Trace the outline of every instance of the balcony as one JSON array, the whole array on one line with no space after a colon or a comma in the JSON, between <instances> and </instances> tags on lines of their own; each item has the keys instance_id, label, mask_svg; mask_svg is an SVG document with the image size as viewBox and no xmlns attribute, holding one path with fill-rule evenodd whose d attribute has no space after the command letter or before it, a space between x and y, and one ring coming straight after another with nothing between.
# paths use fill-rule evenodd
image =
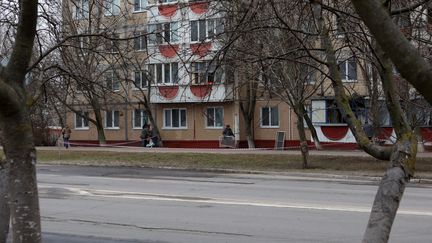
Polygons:
<instances>
[{"instance_id":1,"label":"balcony","mask_svg":"<svg viewBox=\"0 0 432 243\"><path fill-rule=\"evenodd\" d=\"M150 99L151 103L189 103L212 102L222 102L229 101L233 100L233 89L232 85L222 84L206 84L204 85L162 85L152 86L151 91L151 95Z\"/></svg>"}]
</instances>

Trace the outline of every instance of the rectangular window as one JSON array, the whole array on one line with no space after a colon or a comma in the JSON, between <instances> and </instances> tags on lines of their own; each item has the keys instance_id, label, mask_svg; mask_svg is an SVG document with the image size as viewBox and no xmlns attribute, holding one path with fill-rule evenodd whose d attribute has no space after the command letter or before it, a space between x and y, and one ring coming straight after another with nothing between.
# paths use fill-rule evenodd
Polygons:
<instances>
[{"instance_id":1,"label":"rectangular window","mask_svg":"<svg viewBox=\"0 0 432 243\"><path fill-rule=\"evenodd\" d=\"M133 127L136 128L141 128L144 126L142 125L148 124L148 116L146 112L142 109L135 109L133 115Z\"/></svg>"},{"instance_id":2,"label":"rectangular window","mask_svg":"<svg viewBox=\"0 0 432 243\"><path fill-rule=\"evenodd\" d=\"M147 40L145 32L136 32L134 36L134 50L138 51L142 51L146 49Z\"/></svg>"},{"instance_id":3,"label":"rectangular window","mask_svg":"<svg viewBox=\"0 0 432 243\"><path fill-rule=\"evenodd\" d=\"M186 128L186 109L165 109L164 112L164 124L165 128Z\"/></svg>"},{"instance_id":4,"label":"rectangular window","mask_svg":"<svg viewBox=\"0 0 432 243\"><path fill-rule=\"evenodd\" d=\"M144 71L138 70L134 72L134 84L135 88L141 89L146 88L147 88L148 84L148 77L146 71Z\"/></svg>"},{"instance_id":5,"label":"rectangular window","mask_svg":"<svg viewBox=\"0 0 432 243\"><path fill-rule=\"evenodd\" d=\"M148 67L148 71L150 75L149 80L154 83L159 84L176 84L179 82L178 69L178 63L168 63L164 64L149 64Z\"/></svg>"},{"instance_id":6,"label":"rectangular window","mask_svg":"<svg viewBox=\"0 0 432 243\"><path fill-rule=\"evenodd\" d=\"M222 34L223 30L223 23L221 19L203 19L201 20L192 21L190 22L191 32L191 42L205 41L210 40L216 37L221 34Z\"/></svg>"},{"instance_id":7,"label":"rectangular window","mask_svg":"<svg viewBox=\"0 0 432 243\"><path fill-rule=\"evenodd\" d=\"M326 123L334 123L338 124L339 123L344 123L344 120L338 108L335 100L326 100Z\"/></svg>"},{"instance_id":8,"label":"rectangular window","mask_svg":"<svg viewBox=\"0 0 432 243\"><path fill-rule=\"evenodd\" d=\"M80 114L76 114L75 112L75 129L85 129L89 128L88 119L86 118L90 115L89 114L88 112L83 112Z\"/></svg>"},{"instance_id":9,"label":"rectangular window","mask_svg":"<svg viewBox=\"0 0 432 243\"><path fill-rule=\"evenodd\" d=\"M356 60L355 56L350 58L342 61L338 61L338 64L342 80L346 82L358 81L357 80L357 67Z\"/></svg>"},{"instance_id":10,"label":"rectangular window","mask_svg":"<svg viewBox=\"0 0 432 243\"><path fill-rule=\"evenodd\" d=\"M179 31L179 23L177 22L169 22L171 23L156 24L152 24L148 25L148 31L149 35L148 40L148 44L151 45L159 44L174 43L178 42L180 39L180 37L178 33Z\"/></svg>"},{"instance_id":11,"label":"rectangular window","mask_svg":"<svg viewBox=\"0 0 432 243\"><path fill-rule=\"evenodd\" d=\"M72 15L74 19L81 19L88 18L89 16L89 0L77 0L79 1L75 1L71 4L73 4L72 9Z\"/></svg>"},{"instance_id":12,"label":"rectangular window","mask_svg":"<svg viewBox=\"0 0 432 243\"><path fill-rule=\"evenodd\" d=\"M272 107L262 107L261 110L261 126L264 127L278 127L279 125L279 116L278 107L276 106Z\"/></svg>"},{"instance_id":13,"label":"rectangular window","mask_svg":"<svg viewBox=\"0 0 432 243\"><path fill-rule=\"evenodd\" d=\"M191 74L192 84L205 84L222 83L224 78L224 72L223 68L215 63L215 62L208 61L206 62L195 62L191 64Z\"/></svg>"},{"instance_id":14,"label":"rectangular window","mask_svg":"<svg viewBox=\"0 0 432 243\"><path fill-rule=\"evenodd\" d=\"M210 107L212 108L207 108L206 115L207 120L206 125L207 127L216 128L222 128L223 126L223 107Z\"/></svg>"},{"instance_id":15,"label":"rectangular window","mask_svg":"<svg viewBox=\"0 0 432 243\"><path fill-rule=\"evenodd\" d=\"M108 128L119 128L119 121L120 113L119 111L109 110L105 112L105 127Z\"/></svg>"},{"instance_id":16,"label":"rectangular window","mask_svg":"<svg viewBox=\"0 0 432 243\"><path fill-rule=\"evenodd\" d=\"M106 50L111 53L118 53L120 49L120 45L119 36L118 34L114 34L105 40L107 41L105 42L106 46Z\"/></svg>"},{"instance_id":17,"label":"rectangular window","mask_svg":"<svg viewBox=\"0 0 432 243\"><path fill-rule=\"evenodd\" d=\"M134 11L137 12L144 11L147 5L147 0L134 0Z\"/></svg>"},{"instance_id":18,"label":"rectangular window","mask_svg":"<svg viewBox=\"0 0 432 243\"><path fill-rule=\"evenodd\" d=\"M119 15L120 13L120 0L104 0L104 15L106 16L110 16Z\"/></svg>"},{"instance_id":19,"label":"rectangular window","mask_svg":"<svg viewBox=\"0 0 432 243\"><path fill-rule=\"evenodd\" d=\"M108 71L105 76L106 80L106 85L107 89L111 90L112 91L119 91L120 89L120 83L117 74L113 71Z\"/></svg>"},{"instance_id":20,"label":"rectangular window","mask_svg":"<svg viewBox=\"0 0 432 243\"><path fill-rule=\"evenodd\" d=\"M177 0L158 0L158 3L168 3L177 2Z\"/></svg>"}]
</instances>

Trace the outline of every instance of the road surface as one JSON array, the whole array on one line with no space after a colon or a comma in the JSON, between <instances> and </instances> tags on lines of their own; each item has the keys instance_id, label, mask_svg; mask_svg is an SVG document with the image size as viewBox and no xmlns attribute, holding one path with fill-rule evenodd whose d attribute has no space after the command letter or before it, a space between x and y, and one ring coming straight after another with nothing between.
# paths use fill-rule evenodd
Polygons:
<instances>
[{"instance_id":1,"label":"road surface","mask_svg":"<svg viewBox=\"0 0 432 243\"><path fill-rule=\"evenodd\" d=\"M41 201L42 221L44 242L81 243L128 243L137 242L160 243L213 243L227 242L231 243L294 242L360 242L367 222L370 209L377 187L377 182L359 178L353 180L349 179L326 177L326 178L280 175L227 174L139 168L115 168L56 166L38 166L38 178ZM429 242L432 237L432 185L410 185L406 191L392 231L390 242Z\"/></svg>"}]
</instances>

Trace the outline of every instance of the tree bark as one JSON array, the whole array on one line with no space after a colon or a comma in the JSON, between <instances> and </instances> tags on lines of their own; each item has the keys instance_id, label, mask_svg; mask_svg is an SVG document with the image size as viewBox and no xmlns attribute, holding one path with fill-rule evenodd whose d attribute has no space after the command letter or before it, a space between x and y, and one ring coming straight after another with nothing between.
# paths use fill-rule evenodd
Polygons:
<instances>
[{"instance_id":1,"label":"tree bark","mask_svg":"<svg viewBox=\"0 0 432 243\"><path fill-rule=\"evenodd\" d=\"M307 169L309 166L308 164L309 152L304 125L304 116L303 111L304 109L302 105L301 107L297 107L297 113L296 111L297 119L297 127L299 135L300 141L300 148L302 156L302 162L303 160L302 167L303 169Z\"/></svg>"},{"instance_id":2,"label":"tree bark","mask_svg":"<svg viewBox=\"0 0 432 243\"><path fill-rule=\"evenodd\" d=\"M13 229L12 236L14 243L41 242L40 216L37 185L36 174L36 152L34 147L31 126L28 112L23 108L16 116L1 117L1 127L3 132L4 144L4 151L6 155L7 161L10 167L9 172L9 183L10 209ZM26 104L22 104L24 108Z\"/></svg>"},{"instance_id":3,"label":"tree bark","mask_svg":"<svg viewBox=\"0 0 432 243\"><path fill-rule=\"evenodd\" d=\"M395 65L401 76L414 86L419 93L432 105L432 69L429 63L423 58L419 52L406 38L399 28L393 21L388 13L388 9L383 6L382 1L374 0L351 0L360 16L386 54L388 55Z\"/></svg>"},{"instance_id":4,"label":"tree bark","mask_svg":"<svg viewBox=\"0 0 432 243\"><path fill-rule=\"evenodd\" d=\"M9 185L8 181L9 170L6 161L0 161L0 242L2 243L6 242L7 236L8 238L10 220L10 216L9 199L8 194L9 190L8 185Z\"/></svg>"},{"instance_id":5,"label":"tree bark","mask_svg":"<svg viewBox=\"0 0 432 243\"><path fill-rule=\"evenodd\" d=\"M303 112L304 116L303 114L304 120L305 120L308 127L311 133L311 135L314 141L315 147L318 150L322 150L322 146L320 142L314 125L313 124L311 119L307 113L304 107L305 106L302 106Z\"/></svg>"},{"instance_id":6,"label":"tree bark","mask_svg":"<svg viewBox=\"0 0 432 243\"><path fill-rule=\"evenodd\" d=\"M36 29L38 6L38 0L20 0L19 19L15 41L9 61L3 72L0 72L0 126L2 131L3 147L9 169L9 176L10 216L12 220L12 238L14 243L37 243L41 242L41 232L40 213L38 196L36 174L36 153L33 141L33 136L30 116L27 107L27 97L24 85L24 81L32 54Z\"/></svg>"},{"instance_id":7,"label":"tree bark","mask_svg":"<svg viewBox=\"0 0 432 243\"><path fill-rule=\"evenodd\" d=\"M407 171L406 166L408 164L415 164L417 143L416 137L412 135L412 139L406 138L396 144L391 156L391 167L386 172L379 186L374 202L366 230L364 234L363 241L365 243L384 243L388 242L392 225L402 198L406 185L409 181L410 177L410 172Z\"/></svg>"},{"instance_id":8,"label":"tree bark","mask_svg":"<svg viewBox=\"0 0 432 243\"><path fill-rule=\"evenodd\" d=\"M95 124L97 129L98 139L100 145L104 145L106 144L106 140L104 127L103 120L101 112L101 109L98 98L96 97L92 97L91 100L91 105L95 114L95 118L96 122Z\"/></svg>"}]
</instances>

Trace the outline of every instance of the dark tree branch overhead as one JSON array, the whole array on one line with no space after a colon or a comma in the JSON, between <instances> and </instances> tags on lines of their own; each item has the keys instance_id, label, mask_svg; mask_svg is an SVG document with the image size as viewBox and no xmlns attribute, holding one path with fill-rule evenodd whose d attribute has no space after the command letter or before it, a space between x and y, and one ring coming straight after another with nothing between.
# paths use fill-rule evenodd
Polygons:
<instances>
[{"instance_id":1,"label":"dark tree branch overhead","mask_svg":"<svg viewBox=\"0 0 432 243\"><path fill-rule=\"evenodd\" d=\"M396 24L392 20L387 10L378 0L352 0L353 3L358 13L368 27L378 43L384 51L390 58L403 78L404 78L415 87L420 94L432 105L432 68L422 56L419 52L407 39Z\"/></svg>"}]
</instances>

